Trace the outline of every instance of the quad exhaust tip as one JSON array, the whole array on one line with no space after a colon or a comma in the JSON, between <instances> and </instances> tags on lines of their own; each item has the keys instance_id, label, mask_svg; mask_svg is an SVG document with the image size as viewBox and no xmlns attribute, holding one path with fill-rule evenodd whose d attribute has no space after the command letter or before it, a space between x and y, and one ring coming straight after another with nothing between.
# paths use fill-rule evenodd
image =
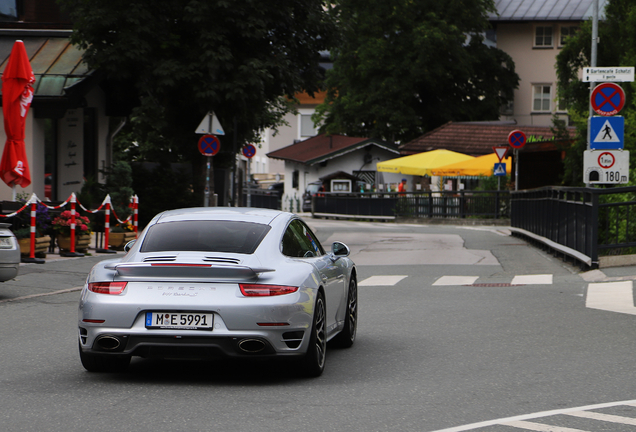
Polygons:
<instances>
[{"instance_id":1,"label":"quad exhaust tip","mask_svg":"<svg viewBox=\"0 0 636 432\"><path fill-rule=\"evenodd\" d=\"M247 353L251 353L251 354L260 352L264 350L266 346L264 342L260 340L256 339L242 339L238 344L239 349Z\"/></svg>"}]
</instances>

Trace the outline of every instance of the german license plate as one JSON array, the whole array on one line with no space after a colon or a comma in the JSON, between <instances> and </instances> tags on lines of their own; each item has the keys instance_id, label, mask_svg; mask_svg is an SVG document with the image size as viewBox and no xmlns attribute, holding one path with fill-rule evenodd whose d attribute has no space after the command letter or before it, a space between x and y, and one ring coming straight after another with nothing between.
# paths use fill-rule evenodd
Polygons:
<instances>
[{"instance_id":1,"label":"german license plate","mask_svg":"<svg viewBox=\"0 0 636 432\"><path fill-rule=\"evenodd\" d=\"M176 313L156 312L146 312L145 328L164 329L179 329L212 330L213 320L213 313L194 313L180 312Z\"/></svg>"}]
</instances>

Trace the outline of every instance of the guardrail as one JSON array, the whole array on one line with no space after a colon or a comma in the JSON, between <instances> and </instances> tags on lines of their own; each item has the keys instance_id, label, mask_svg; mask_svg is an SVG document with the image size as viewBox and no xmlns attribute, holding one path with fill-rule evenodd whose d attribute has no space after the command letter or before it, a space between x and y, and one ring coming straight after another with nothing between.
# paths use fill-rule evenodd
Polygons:
<instances>
[{"instance_id":1,"label":"guardrail","mask_svg":"<svg viewBox=\"0 0 636 432\"><path fill-rule=\"evenodd\" d=\"M438 192L422 191L424 192L390 193L351 193L347 194L331 193L322 193L312 197L312 215L317 216L337 216L368 219L382 219L391 220L397 217L426 218L466 218L470 217L483 218L505 218L509 216L509 191L444 191Z\"/></svg>"},{"instance_id":2,"label":"guardrail","mask_svg":"<svg viewBox=\"0 0 636 432\"><path fill-rule=\"evenodd\" d=\"M598 267L601 257L615 255L634 254L636 250L636 187L627 187L606 189L584 188L547 187L533 190L513 192L511 199L511 226L515 232L532 238L592 268Z\"/></svg>"}]
</instances>

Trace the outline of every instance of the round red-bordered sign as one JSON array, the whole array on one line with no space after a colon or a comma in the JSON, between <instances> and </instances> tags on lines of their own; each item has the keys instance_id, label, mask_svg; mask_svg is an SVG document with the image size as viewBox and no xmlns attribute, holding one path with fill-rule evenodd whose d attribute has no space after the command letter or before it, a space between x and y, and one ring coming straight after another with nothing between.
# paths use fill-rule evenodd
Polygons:
<instances>
[{"instance_id":1,"label":"round red-bordered sign","mask_svg":"<svg viewBox=\"0 0 636 432\"><path fill-rule=\"evenodd\" d=\"M590 101L592 108L596 114L603 116L613 116L619 113L625 104L625 94L623 90L619 85L610 82L601 84L595 87L592 92L590 97Z\"/></svg>"},{"instance_id":2,"label":"round red-bordered sign","mask_svg":"<svg viewBox=\"0 0 636 432\"><path fill-rule=\"evenodd\" d=\"M201 154L205 156L213 156L219 152L220 148L220 141L216 136L212 135L205 135L200 138L198 144L198 148Z\"/></svg>"},{"instance_id":3,"label":"round red-bordered sign","mask_svg":"<svg viewBox=\"0 0 636 432\"><path fill-rule=\"evenodd\" d=\"M242 152L245 157L249 159L253 157L255 155L256 151L255 145L249 144L247 145L246 145L242 148Z\"/></svg>"},{"instance_id":4,"label":"round red-bordered sign","mask_svg":"<svg viewBox=\"0 0 636 432\"><path fill-rule=\"evenodd\" d=\"M615 158L613 154L609 152L604 152L599 155L598 159L598 163L600 167L604 169L608 169L612 167L615 163Z\"/></svg>"},{"instance_id":5,"label":"round red-bordered sign","mask_svg":"<svg viewBox=\"0 0 636 432\"><path fill-rule=\"evenodd\" d=\"M516 149L520 149L521 148L526 144L527 138L524 132L523 132L519 130L514 130L509 134L508 138L508 142L510 146Z\"/></svg>"}]
</instances>

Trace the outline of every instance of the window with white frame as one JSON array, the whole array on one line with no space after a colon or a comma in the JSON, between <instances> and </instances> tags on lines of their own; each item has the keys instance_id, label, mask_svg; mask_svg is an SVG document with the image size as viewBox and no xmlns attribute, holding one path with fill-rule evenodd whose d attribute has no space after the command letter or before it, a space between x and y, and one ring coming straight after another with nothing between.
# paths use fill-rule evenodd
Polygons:
<instances>
[{"instance_id":1,"label":"window with white frame","mask_svg":"<svg viewBox=\"0 0 636 432\"><path fill-rule=\"evenodd\" d=\"M559 46L561 46L565 45L565 43L568 37L572 36L579 30L579 26L561 26L560 29L560 33Z\"/></svg>"},{"instance_id":2,"label":"window with white frame","mask_svg":"<svg viewBox=\"0 0 636 432\"><path fill-rule=\"evenodd\" d=\"M311 114L300 114L300 133L301 137L312 137L317 135L317 129L314 125Z\"/></svg>"},{"instance_id":3,"label":"window with white frame","mask_svg":"<svg viewBox=\"0 0 636 432\"><path fill-rule=\"evenodd\" d=\"M535 34L534 47L553 47L553 26L535 26Z\"/></svg>"},{"instance_id":4,"label":"window with white frame","mask_svg":"<svg viewBox=\"0 0 636 432\"><path fill-rule=\"evenodd\" d=\"M533 112L551 112L551 85L541 84L533 85Z\"/></svg>"}]
</instances>

